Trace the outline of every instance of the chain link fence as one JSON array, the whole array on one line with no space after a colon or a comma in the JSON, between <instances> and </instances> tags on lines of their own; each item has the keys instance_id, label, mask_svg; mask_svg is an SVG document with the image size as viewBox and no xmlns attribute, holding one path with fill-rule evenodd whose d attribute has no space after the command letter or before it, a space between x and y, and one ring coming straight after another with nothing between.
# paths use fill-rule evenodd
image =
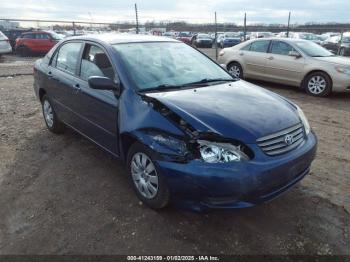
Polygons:
<instances>
[{"instance_id":1,"label":"chain link fence","mask_svg":"<svg viewBox=\"0 0 350 262\"><path fill-rule=\"evenodd\" d=\"M348 32L350 32L350 24L306 24L302 25L294 24L289 25L289 21L285 24L249 24L249 20L245 24L245 17L242 17L242 26L235 23L221 22L219 15L216 21L213 14L212 21L209 20L202 23L191 23L183 21L151 21L140 23L137 19L128 21L112 23L101 23L93 21L76 21L42 20L10 19L0 19L0 29L9 39L14 53L18 55L27 56L39 55L46 52L38 52L16 45L16 39L25 33L43 31L54 33L61 38L77 35L111 33L133 33L159 35L177 38L181 32L186 33L192 38L189 43L193 44L193 36L200 33L207 34L211 37L212 41L211 47L218 50L219 46L218 38L226 32L238 32L242 42L254 38L258 38L266 36L264 35L281 37L301 37L301 32L306 33L303 37L314 37L313 41L323 45L327 39L333 38L333 52L337 54L346 55L350 55L346 52L342 52L344 47L343 43L344 37L348 41ZM39 38L44 38L47 36L36 36ZM262 34L264 32L269 34Z\"/></svg>"}]
</instances>

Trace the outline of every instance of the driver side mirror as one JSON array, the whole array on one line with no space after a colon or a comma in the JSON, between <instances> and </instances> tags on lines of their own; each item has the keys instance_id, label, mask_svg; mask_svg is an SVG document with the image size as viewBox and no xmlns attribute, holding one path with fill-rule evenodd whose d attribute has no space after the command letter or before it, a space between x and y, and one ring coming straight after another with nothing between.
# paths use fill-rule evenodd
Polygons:
<instances>
[{"instance_id":1,"label":"driver side mirror","mask_svg":"<svg viewBox=\"0 0 350 262\"><path fill-rule=\"evenodd\" d=\"M298 58L302 57L300 53L296 51L290 51L288 55L293 57Z\"/></svg>"},{"instance_id":2,"label":"driver side mirror","mask_svg":"<svg viewBox=\"0 0 350 262\"><path fill-rule=\"evenodd\" d=\"M88 81L90 88L98 90L111 90L115 92L117 96L119 96L121 92L121 90L120 83L116 83L108 77L92 76L88 78Z\"/></svg>"}]
</instances>

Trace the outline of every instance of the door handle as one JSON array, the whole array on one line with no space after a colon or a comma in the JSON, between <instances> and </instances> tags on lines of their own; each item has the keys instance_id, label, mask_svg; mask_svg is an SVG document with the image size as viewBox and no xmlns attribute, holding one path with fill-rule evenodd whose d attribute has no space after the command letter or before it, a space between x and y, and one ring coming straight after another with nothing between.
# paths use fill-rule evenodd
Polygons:
<instances>
[{"instance_id":1,"label":"door handle","mask_svg":"<svg viewBox=\"0 0 350 262\"><path fill-rule=\"evenodd\" d=\"M272 56L268 57L268 60L273 60L274 58L275 57Z\"/></svg>"},{"instance_id":2,"label":"door handle","mask_svg":"<svg viewBox=\"0 0 350 262\"><path fill-rule=\"evenodd\" d=\"M245 54L242 52L238 54L241 56L243 56Z\"/></svg>"},{"instance_id":3,"label":"door handle","mask_svg":"<svg viewBox=\"0 0 350 262\"><path fill-rule=\"evenodd\" d=\"M47 74L49 78L50 78L54 77L52 76L52 72L50 70Z\"/></svg>"},{"instance_id":4,"label":"door handle","mask_svg":"<svg viewBox=\"0 0 350 262\"><path fill-rule=\"evenodd\" d=\"M74 84L73 86L73 90L74 88L77 93L81 91L80 85L78 84Z\"/></svg>"}]
</instances>

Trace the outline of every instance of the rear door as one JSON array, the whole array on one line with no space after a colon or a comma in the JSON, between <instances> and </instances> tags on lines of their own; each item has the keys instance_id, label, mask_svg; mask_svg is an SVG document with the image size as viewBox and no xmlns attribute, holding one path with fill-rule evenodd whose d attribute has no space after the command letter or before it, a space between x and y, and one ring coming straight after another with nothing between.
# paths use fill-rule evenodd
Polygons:
<instances>
[{"instance_id":1,"label":"rear door","mask_svg":"<svg viewBox=\"0 0 350 262\"><path fill-rule=\"evenodd\" d=\"M50 64L47 74L48 83L47 88L47 92L49 96L53 101L55 111L60 119L67 124L75 128L80 127L79 118L74 110L76 103L79 103L75 99L76 90L74 85L77 81L78 77L77 78L78 62L82 51L83 43L78 41L74 41L70 42L66 42L60 46L54 55Z\"/></svg>"},{"instance_id":2,"label":"rear door","mask_svg":"<svg viewBox=\"0 0 350 262\"><path fill-rule=\"evenodd\" d=\"M270 40L258 40L253 42L244 48L240 50L239 54L242 58L244 70L244 77L251 77L264 79L266 74L267 53L270 44Z\"/></svg>"},{"instance_id":3,"label":"rear door","mask_svg":"<svg viewBox=\"0 0 350 262\"><path fill-rule=\"evenodd\" d=\"M266 76L272 81L280 82L288 84L295 84L299 85L301 83L303 76L303 71L305 64L305 58L301 56L301 57L290 56L289 53L293 51L297 52L291 45L283 41L277 40L273 40L266 60Z\"/></svg>"},{"instance_id":4,"label":"rear door","mask_svg":"<svg viewBox=\"0 0 350 262\"><path fill-rule=\"evenodd\" d=\"M52 47L53 46L53 42L49 34L45 33L40 33L36 34L36 41L35 39L38 49L38 51L41 52L45 53L49 51Z\"/></svg>"},{"instance_id":5,"label":"rear door","mask_svg":"<svg viewBox=\"0 0 350 262\"><path fill-rule=\"evenodd\" d=\"M75 79L73 84L75 88L74 100L77 102L71 106L79 118L79 130L98 144L107 150L114 154L118 154L118 98L114 92L109 90L98 90L90 88L88 82L88 78L92 76L98 76L107 77L113 80L117 77L114 69L106 51L103 47L95 43L86 43L80 63L80 69L79 78Z\"/></svg>"}]
</instances>

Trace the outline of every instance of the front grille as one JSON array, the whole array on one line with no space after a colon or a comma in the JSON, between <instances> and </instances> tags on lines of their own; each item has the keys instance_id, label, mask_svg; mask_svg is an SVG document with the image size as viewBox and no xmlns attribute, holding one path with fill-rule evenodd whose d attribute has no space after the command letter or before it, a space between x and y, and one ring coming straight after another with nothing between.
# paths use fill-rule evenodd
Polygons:
<instances>
[{"instance_id":1,"label":"front grille","mask_svg":"<svg viewBox=\"0 0 350 262\"><path fill-rule=\"evenodd\" d=\"M264 153L268 155L277 155L285 153L297 147L303 142L305 137L304 132L303 126L301 123L296 125L278 132L261 138L257 139L257 143ZM285 140L288 135L289 141Z\"/></svg>"}]
</instances>

